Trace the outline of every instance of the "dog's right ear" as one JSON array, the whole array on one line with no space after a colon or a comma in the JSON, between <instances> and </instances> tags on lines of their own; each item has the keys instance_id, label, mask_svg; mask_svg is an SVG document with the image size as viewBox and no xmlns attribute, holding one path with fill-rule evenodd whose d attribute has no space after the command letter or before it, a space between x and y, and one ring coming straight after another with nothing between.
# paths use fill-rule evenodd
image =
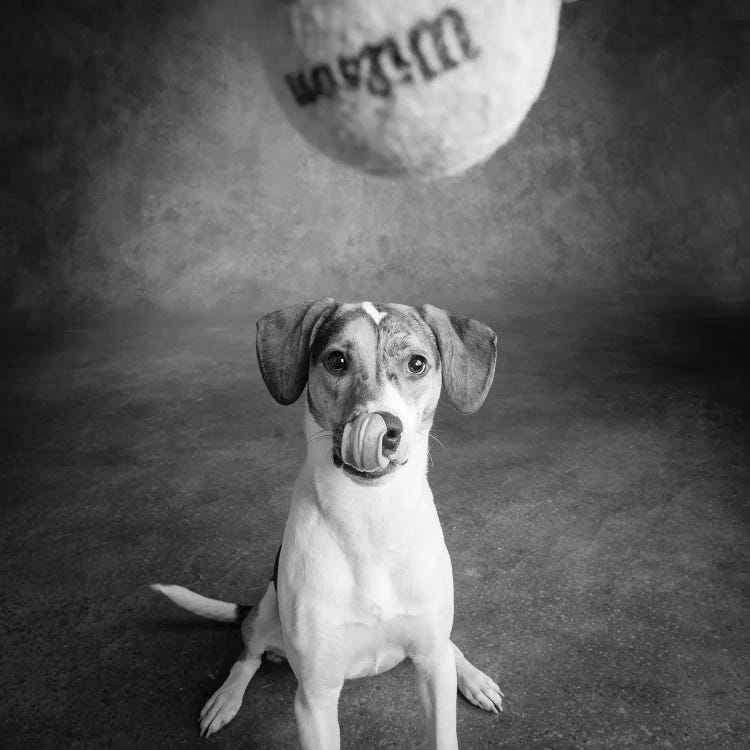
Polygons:
<instances>
[{"instance_id":1,"label":"dog's right ear","mask_svg":"<svg viewBox=\"0 0 750 750\"><path fill-rule=\"evenodd\" d=\"M257 322L256 351L262 377L269 391L276 401L284 405L290 404L296 401L302 393L307 381L309 355L312 332L323 314L337 305L331 297L315 301L297 304L268 314Z\"/></svg>"}]
</instances>

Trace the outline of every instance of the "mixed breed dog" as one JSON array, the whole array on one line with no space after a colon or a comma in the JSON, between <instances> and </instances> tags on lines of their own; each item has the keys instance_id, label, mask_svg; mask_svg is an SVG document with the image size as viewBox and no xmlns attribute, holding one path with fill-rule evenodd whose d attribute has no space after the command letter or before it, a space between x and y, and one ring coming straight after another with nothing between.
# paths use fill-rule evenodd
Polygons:
<instances>
[{"instance_id":1,"label":"mixed breed dog","mask_svg":"<svg viewBox=\"0 0 750 750\"><path fill-rule=\"evenodd\" d=\"M266 315L257 323L257 355L263 380L274 399L283 405L294 403L307 388L304 430L308 454L294 486L289 513L272 578L260 603L254 609L209 599L179 586L152 585L181 607L211 619L241 622L244 648L225 681L204 706L200 716L201 734L209 737L235 717L247 686L263 657L288 659L298 682L294 707L302 750L337 750L340 746L337 704L345 679L382 673L408 657L413 663L430 748L457 749L456 689L479 708L497 713L502 707L502 694L495 682L469 662L450 638L454 612L451 563L427 479L428 439L441 391L458 411L471 414L483 404L494 377L498 338L488 325L427 305L417 308L400 305L340 304L328 299L293 306Z\"/></svg>"}]
</instances>

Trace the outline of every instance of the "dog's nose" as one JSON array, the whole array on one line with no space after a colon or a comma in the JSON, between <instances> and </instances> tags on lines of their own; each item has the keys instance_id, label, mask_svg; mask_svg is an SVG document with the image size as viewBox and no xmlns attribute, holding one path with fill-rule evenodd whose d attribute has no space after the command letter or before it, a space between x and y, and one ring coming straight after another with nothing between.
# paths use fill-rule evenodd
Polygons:
<instances>
[{"instance_id":1,"label":"dog's nose","mask_svg":"<svg viewBox=\"0 0 750 750\"><path fill-rule=\"evenodd\" d=\"M387 430L382 439L382 450L384 455L395 453L399 445L403 428L402 420L390 413L381 411L377 413L381 416L385 423Z\"/></svg>"}]
</instances>

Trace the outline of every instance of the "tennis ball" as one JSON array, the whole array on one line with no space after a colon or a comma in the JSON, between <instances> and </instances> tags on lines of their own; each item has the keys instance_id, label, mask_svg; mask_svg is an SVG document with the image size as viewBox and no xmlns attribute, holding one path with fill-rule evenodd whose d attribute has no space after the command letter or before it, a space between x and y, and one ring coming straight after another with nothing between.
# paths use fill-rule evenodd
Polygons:
<instances>
[{"instance_id":1,"label":"tennis ball","mask_svg":"<svg viewBox=\"0 0 750 750\"><path fill-rule=\"evenodd\" d=\"M258 0L258 49L273 92L293 126L320 151L348 165L378 175L432 177L455 174L485 160L513 136L543 88L555 50L561 0Z\"/></svg>"}]
</instances>

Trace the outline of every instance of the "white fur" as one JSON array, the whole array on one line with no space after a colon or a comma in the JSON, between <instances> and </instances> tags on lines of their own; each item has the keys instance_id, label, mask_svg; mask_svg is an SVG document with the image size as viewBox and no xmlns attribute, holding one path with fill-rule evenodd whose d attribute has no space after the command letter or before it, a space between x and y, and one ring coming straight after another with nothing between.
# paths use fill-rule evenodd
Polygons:
<instances>
[{"instance_id":1,"label":"white fur","mask_svg":"<svg viewBox=\"0 0 750 750\"><path fill-rule=\"evenodd\" d=\"M383 383L377 398L371 401L365 406L368 411L386 411L398 417L402 421L404 433L410 437L416 428L417 416L414 410L403 398L397 389L388 381Z\"/></svg>"},{"instance_id":2,"label":"white fur","mask_svg":"<svg viewBox=\"0 0 750 750\"><path fill-rule=\"evenodd\" d=\"M179 606L200 616L217 621L236 622L236 605L214 599L207 598L178 585L165 585L154 583L150 587L155 591L162 593Z\"/></svg>"},{"instance_id":3,"label":"white fur","mask_svg":"<svg viewBox=\"0 0 750 750\"><path fill-rule=\"evenodd\" d=\"M386 312L379 312L371 302L366 301L361 303L362 308L373 320L378 326L382 320L387 314Z\"/></svg>"},{"instance_id":4,"label":"white fur","mask_svg":"<svg viewBox=\"0 0 750 750\"><path fill-rule=\"evenodd\" d=\"M456 658L449 639L453 616L453 587L450 561L426 476L427 435L413 440L408 463L373 486L356 484L330 460L330 449L313 442L294 491L281 551L278 603L287 656L299 680L297 710L302 747L337 750L339 744L336 702L345 678L376 674L392 667L408 656L415 662L426 721L437 747L456 748L455 710ZM321 703L309 696L329 696ZM305 419L309 430L314 423L310 415Z\"/></svg>"}]
</instances>

